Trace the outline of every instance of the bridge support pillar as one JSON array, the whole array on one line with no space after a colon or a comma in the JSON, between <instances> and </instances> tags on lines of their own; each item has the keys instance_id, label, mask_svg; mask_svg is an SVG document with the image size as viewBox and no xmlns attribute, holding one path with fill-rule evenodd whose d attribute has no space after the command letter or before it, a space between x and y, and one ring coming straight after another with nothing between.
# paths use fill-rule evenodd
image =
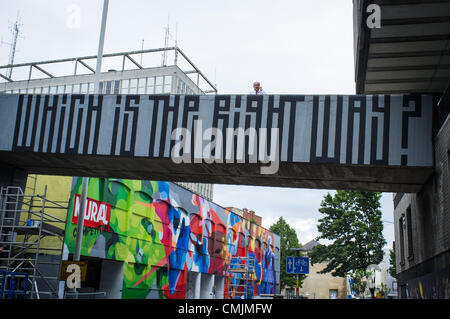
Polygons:
<instances>
[{"instance_id":1,"label":"bridge support pillar","mask_svg":"<svg viewBox=\"0 0 450 319\"><path fill-rule=\"evenodd\" d=\"M0 186L17 186L21 188L25 193L25 189L27 180L28 173L25 170L8 165L1 163L0 164Z\"/></svg>"}]
</instances>

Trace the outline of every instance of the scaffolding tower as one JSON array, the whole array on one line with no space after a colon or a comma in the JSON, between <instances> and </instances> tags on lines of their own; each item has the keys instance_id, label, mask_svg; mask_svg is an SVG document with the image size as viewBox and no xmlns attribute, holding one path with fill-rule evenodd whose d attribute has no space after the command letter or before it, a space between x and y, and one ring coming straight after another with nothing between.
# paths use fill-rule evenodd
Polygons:
<instances>
[{"instance_id":1,"label":"scaffolding tower","mask_svg":"<svg viewBox=\"0 0 450 319\"><path fill-rule=\"evenodd\" d=\"M23 299L28 298L39 299L43 296L49 298L58 298L58 287L59 283L58 272L60 267L65 228L65 221L52 215L56 209L68 209L63 204L47 199L47 187L42 195L35 195L35 188L32 195L25 195L20 187L2 186L0 191L0 298ZM46 237L58 238L51 247L45 245L41 246L41 240ZM54 251L59 251L56 255Z\"/></svg>"},{"instance_id":2,"label":"scaffolding tower","mask_svg":"<svg viewBox=\"0 0 450 319\"><path fill-rule=\"evenodd\" d=\"M229 284L229 291L228 295L233 299L253 299L253 296L256 279L255 269L257 261L254 255L249 255L245 257L232 257L228 270L231 276L231 280Z\"/></svg>"}]
</instances>

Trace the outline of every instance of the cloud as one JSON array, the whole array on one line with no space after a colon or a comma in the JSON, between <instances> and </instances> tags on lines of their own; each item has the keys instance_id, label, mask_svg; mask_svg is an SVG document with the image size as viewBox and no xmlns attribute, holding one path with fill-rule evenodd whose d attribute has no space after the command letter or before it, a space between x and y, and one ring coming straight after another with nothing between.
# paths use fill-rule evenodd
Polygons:
<instances>
[{"instance_id":1,"label":"cloud","mask_svg":"<svg viewBox=\"0 0 450 319\"><path fill-rule=\"evenodd\" d=\"M299 218L292 221L288 220L288 221L292 228L296 230L298 238L299 238L299 242L303 245L319 236L319 234L317 230L317 219L311 218Z\"/></svg>"}]
</instances>

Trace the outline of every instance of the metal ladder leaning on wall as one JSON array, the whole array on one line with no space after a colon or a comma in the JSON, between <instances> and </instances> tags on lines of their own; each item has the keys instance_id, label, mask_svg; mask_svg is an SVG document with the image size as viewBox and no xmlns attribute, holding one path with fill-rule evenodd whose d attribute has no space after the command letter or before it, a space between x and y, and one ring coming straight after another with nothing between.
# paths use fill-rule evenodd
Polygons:
<instances>
[{"instance_id":1,"label":"metal ladder leaning on wall","mask_svg":"<svg viewBox=\"0 0 450 319\"><path fill-rule=\"evenodd\" d=\"M50 212L55 209L66 209L68 208L47 198L47 188L45 187L44 195L35 195L33 189L33 195L24 194L20 187L7 186L0 189L0 298L35 298L40 299L40 295L47 294L54 298L58 298L58 285L52 285L50 281L58 281L57 272L52 277L42 271L41 267L54 267L59 270L60 260L56 262L43 260L44 255L57 251L60 257L62 253L65 227L65 221L54 216ZM41 247L41 239L51 236L58 238L60 243L60 247ZM39 291L38 282L45 287L47 291ZM49 255L55 256L55 253Z\"/></svg>"}]
</instances>

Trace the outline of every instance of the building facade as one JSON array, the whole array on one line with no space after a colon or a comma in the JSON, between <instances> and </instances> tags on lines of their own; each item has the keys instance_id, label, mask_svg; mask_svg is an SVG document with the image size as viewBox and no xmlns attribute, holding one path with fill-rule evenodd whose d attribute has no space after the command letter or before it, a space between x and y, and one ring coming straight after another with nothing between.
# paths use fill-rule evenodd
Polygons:
<instances>
[{"instance_id":1,"label":"building facade","mask_svg":"<svg viewBox=\"0 0 450 319\"><path fill-rule=\"evenodd\" d=\"M448 116L446 120L442 125L435 138L435 151L436 171L419 193L411 194L395 193L394 202L395 242L396 264L398 275L398 290L401 298L412 298L416 299L431 298L450 298L450 220L449 216L450 208L450 121Z\"/></svg>"},{"instance_id":2,"label":"building facade","mask_svg":"<svg viewBox=\"0 0 450 319\"><path fill-rule=\"evenodd\" d=\"M98 275L89 278L82 284L81 293L93 293L104 292L108 298L138 299L145 298L203 298L231 298L231 287L237 287L241 278L231 271L230 266L235 259L251 257L257 260L253 275L252 296L279 293L279 258L280 240L279 236L173 183L167 182L90 178L88 190L88 202L85 214L83 242L81 250L81 259L88 262L88 273ZM64 259L70 260L74 250L80 204L81 178L74 178L67 220L64 244Z\"/></svg>"},{"instance_id":3,"label":"building facade","mask_svg":"<svg viewBox=\"0 0 450 319\"><path fill-rule=\"evenodd\" d=\"M299 288L299 295L305 298L312 299L347 299L346 282L346 278L333 276L329 273L323 274L318 273L326 267L326 263L318 263L313 265L310 265L309 272ZM302 246L302 251L304 256L307 257L309 252L320 243L313 240Z\"/></svg>"},{"instance_id":4,"label":"building facade","mask_svg":"<svg viewBox=\"0 0 450 319\"><path fill-rule=\"evenodd\" d=\"M437 298L448 299L450 295L450 220L449 216L450 208L450 94L449 90L450 76L448 65L450 58L448 47L450 8L450 1L411 1L353 0L355 70L356 94L427 94L433 97L433 132L431 137L433 149L425 152L433 155L434 167L427 179L415 193L394 193L395 253L396 257L397 287L399 298ZM418 104L408 114L419 114L423 111ZM379 25L374 28L373 18L378 19ZM404 148L407 143L405 135L402 144Z\"/></svg>"}]
</instances>

